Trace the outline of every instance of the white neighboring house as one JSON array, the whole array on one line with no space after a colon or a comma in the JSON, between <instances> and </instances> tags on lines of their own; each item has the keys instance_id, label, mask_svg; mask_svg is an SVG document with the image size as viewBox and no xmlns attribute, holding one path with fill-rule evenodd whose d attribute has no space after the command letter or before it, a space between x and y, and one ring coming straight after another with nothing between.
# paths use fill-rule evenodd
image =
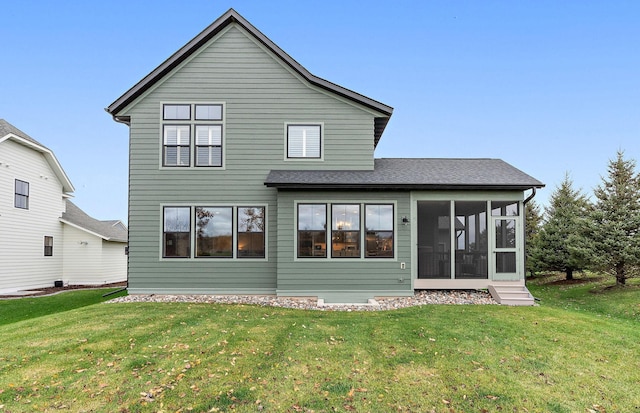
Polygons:
<instances>
[{"instance_id":1,"label":"white neighboring house","mask_svg":"<svg viewBox=\"0 0 640 413\"><path fill-rule=\"evenodd\" d=\"M119 221L98 221L88 216L68 200L75 189L52 151L4 120L0 118L0 294L52 286L58 280L67 285L81 284L96 285L126 280L127 258L125 254L127 239L127 228Z\"/></svg>"}]
</instances>

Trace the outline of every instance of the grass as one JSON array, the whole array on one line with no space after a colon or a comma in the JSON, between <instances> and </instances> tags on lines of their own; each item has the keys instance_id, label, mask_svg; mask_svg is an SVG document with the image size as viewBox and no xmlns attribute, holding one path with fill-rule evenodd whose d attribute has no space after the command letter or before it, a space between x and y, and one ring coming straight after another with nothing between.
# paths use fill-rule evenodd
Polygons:
<instances>
[{"instance_id":1,"label":"grass","mask_svg":"<svg viewBox=\"0 0 640 413\"><path fill-rule=\"evenodd\" d=\"M102 297L102 295L118 290L120 288L112 288L110 289L87 289L70 292L65 292L49 296L35 297L28 297L17 299L8 299L0 300L0 326L13 323L24 320L32 319L51 314L63 312L113 299L119 296L126 295L126 291L106 297Z\"/></svg>"},{"instance_id":2,"label":"grass","mask_svg":"<svg viewBox=\"0 0 640 413\"><path fill-rule=\"evenodd\" d=\"M575 302L568 308L556 299L569 291L541 281L532 287L543 301L540 307L470 306L437 305L382 312L319 312L239 305L173 304L144 303L92 305L64 312L0 326L0 412L76 411L95 412L257 412L431 412L640 412L640 329L632 313L617 306L624 299L632 306L640 304L640 291L609 289L598 294L573 292Z\"/></svg>"}]
</instances>

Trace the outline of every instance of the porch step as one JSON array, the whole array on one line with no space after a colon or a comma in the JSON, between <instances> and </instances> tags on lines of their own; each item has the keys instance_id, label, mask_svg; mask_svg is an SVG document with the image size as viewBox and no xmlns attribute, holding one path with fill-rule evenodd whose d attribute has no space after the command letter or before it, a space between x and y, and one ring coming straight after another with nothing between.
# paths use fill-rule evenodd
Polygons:
<instances>
[{"instance_id":1,"label":"porch step","mask_svg":"<svg viewBox=\"0 0 640 413\"><path fill-rule=\"evenodd\" d=\"M494 299L501 305L524 306L533 306L535 303L534 297L530 293L526 286L522 285L501 285L489 285L488 289Z\"/></svg>"}]
</instances>

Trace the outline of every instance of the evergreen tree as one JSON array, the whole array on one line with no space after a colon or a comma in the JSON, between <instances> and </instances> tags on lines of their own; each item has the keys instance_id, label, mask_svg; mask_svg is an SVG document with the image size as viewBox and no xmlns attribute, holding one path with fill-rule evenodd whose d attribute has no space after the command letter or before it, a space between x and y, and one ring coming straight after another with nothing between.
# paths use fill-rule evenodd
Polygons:
<instances>
[{"instance_id":1,"label":"evergreen tree","mask_svg":"<svg viewBox=\"0 0 640 413\"><path fill-rule=\"evenodd\" d=\"M525 236L526 258L526 270L532 277L540 268L540 263L537 262L536 257L537 240L542 222L542 217L539 205L532 198L525 206Z\"/></svg>"},{"instance_id":2,"label":"evergreen tree","mask_svg":"<svg viewBox=\"0 0 640 413\"><path fill-rule=\"evenodd\" d=\"M584 194L579 190L573 189L573 183L567 172L564 179L552 194L548 205L545 209L545 216L543 225L536 240L535 261L544 270L565 272L567 281L573 279L573 272L584 270L589 265L590 245L585 233L590 206L589 202Z\"/></svg>"},{"instance_id":3,"label":"evergreen tree","mask_svg":"<svg viewBox=\"0 0 640 413\"><path fill-rule=\"evenodd\" d=\"M597 199L594 210L591 215L590 234L595 247L594 260L598 269L611 273L615 276L617 285L622 285L626 284L626 279L636 275L640 261L640 176L635 172L636 160L625 160L623 151L618 151L616 159L609 162L607 178L602 177L602 184L593 191Z\"/></svg>"}]
</instances>

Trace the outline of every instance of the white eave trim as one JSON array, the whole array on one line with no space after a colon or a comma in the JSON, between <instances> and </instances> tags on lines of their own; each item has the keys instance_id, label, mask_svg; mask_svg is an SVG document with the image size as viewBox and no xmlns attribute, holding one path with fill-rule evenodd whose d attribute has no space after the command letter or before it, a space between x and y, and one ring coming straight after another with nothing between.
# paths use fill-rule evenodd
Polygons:
<instances>
[{"instance_id":1,"label":"white eave trim","mask_svg":"<svg viewBox=\"0 0 640 413\"><path fill-rule=\"evenodd\" d=\"M51 150L41 145L39 145L31 141L12 133L9 133L0 139L0 143L10 139L15 141L20 144L43 154L55 174L61 182L63 187L63 192L70 193L76 191L54 154Z\"/></svg>"}]
</instances>

